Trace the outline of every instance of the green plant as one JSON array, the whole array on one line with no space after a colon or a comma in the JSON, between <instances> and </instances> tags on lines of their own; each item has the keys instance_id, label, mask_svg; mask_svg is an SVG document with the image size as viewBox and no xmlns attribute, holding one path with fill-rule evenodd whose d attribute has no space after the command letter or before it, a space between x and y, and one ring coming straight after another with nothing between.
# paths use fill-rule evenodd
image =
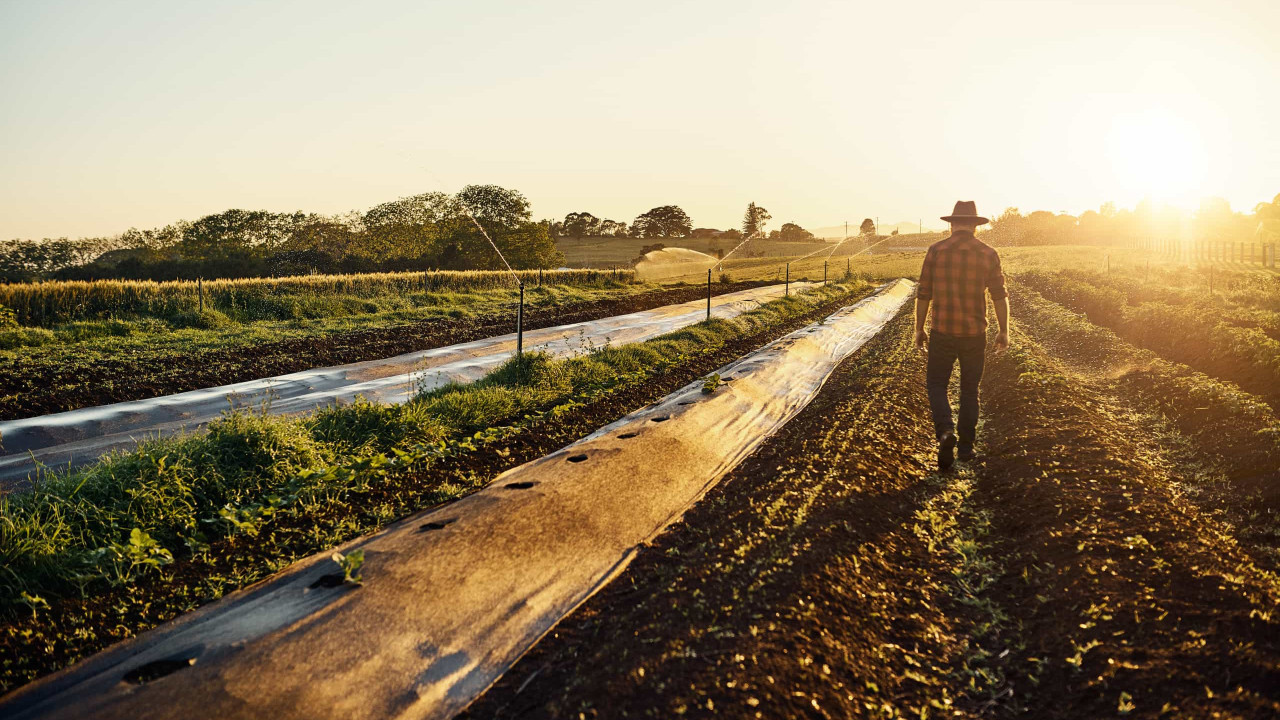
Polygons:
<instances>
[{"instance_id":1,"label":"green plant","mask_svg":"<svg viewBox=\"0 0 1280 720\"><path fill-rule=\"evenodd\" d=\"M721 377L718 373L714 373L705 378L701 391L704 394L711 394L722 384Z\"/></svg>"},{"instance_id":2,"label":"green plant","mask_svg":"<svg viewBox=\"0 0 1280 720\"><path fill-rule=\"evenodd\" d=\"M103 576L114 585L124 585L135 577L138 569L157 568L174 562L170 551L164 548L147 533L134 526L130 533L128 542L114 542L96 552L101 559L99 565Z\"/></svg>"},{"instance_id":3,"label":"green plant","mask_svg":"<svg viewBox=\"0 0 1280 720\"><path fill-rule=\"evenodd\" d=\"M343 583L360 585L362 581L362 576L359 571L364 562L364 550L354 550L345 554L338 552L334 552L331 558L339 567L343 573Z\"/></svg>"}]
</instances>

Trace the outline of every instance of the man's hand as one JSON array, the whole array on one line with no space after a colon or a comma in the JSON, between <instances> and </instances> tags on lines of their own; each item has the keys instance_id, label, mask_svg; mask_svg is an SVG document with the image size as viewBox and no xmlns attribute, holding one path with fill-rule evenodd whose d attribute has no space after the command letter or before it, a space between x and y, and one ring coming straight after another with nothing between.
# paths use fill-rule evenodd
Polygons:
<instances>
[{"instance_id":1,"label":"man's hand","mask_svg":"<svg viewBox=\"0 0 1280 720\"><path fill-rule=\"evenodd\" d=\"M1000 353L1008 349L1009 345L1009 336L1007 331L999 331L994 342L994 348L996 353Z\"/></svg>"},{"instance_id":2,"label":"man's hand","mask_svg":"<svg viewBox=\"0 0 1280 720\"><path fill-rule=\"evenodd\" d=\"M927 333L922 329L916 329L914 337L914 346L921 352L927 352Z\"/></svg>"}]
</instances>

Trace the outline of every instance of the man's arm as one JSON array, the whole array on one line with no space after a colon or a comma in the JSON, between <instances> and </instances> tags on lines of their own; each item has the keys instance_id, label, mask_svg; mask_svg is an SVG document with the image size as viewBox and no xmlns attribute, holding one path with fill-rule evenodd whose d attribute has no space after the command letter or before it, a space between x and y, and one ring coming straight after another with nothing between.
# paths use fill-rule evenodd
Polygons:
<instances>
[{"instance_id":1,"label":"man's arm","mask_svg":"<svg viewBox=\"0 0 1280 720\"><path fill-rule=\"evenodd\" d=\"M1009 328L1008 321L1009 311L1008 294L999 256L995 253L994 260L994 266L989 274L987 284L993 303L999 327L999 331L995 340L995 352L1001 352L1009 347Z\"/></svg>"},{"instance_id":2,"label":"man's arm","mask_svg":"<svg viewBox=\"0 0 1280 720\"><path fill-rule=\"evenodd\" d=\"M1001 352L1008 348L1009 344L1009 328L1008 324L1009 306L1007 294L1006 296L994 301L995 312L999 327L999 331L995 340L995 348L997 352Z\"/></svg>"},{"instance_id":3,"label":"man's arm","mask_svg":"<svg viewBox=\"0 0 1280 720\"><path fill-rule=\"evenodd\" d=\"M922 351L926 350L927 340L927 336L924 329L930 303L930 298L925 298L917 297L915 301L915 330L914 343L917 348Z\"/></svg>"},{"instance_id":4,"label":"man's arm","mask_svg":"<svg viewBox=\"0 0 1280 720\"><path fill-rule=\"evenodd\" d=\"M918 285L916 291L916 317L914 343L917 348L924 352L927 344L927 337L924 329L933 290L933 280L935 260L935 253L932 246L927 252L923 262Z\"/></svg>"}]
</instances>

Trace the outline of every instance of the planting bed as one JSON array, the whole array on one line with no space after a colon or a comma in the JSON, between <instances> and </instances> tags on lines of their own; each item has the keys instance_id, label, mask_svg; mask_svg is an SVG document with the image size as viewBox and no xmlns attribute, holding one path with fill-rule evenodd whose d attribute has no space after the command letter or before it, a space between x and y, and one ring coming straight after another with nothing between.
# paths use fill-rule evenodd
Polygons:
<instances>
[{"instance_id":1,"label":"planting bed","mask_svg":"<svg viewBox=\"0 0 1280 720\"><path fill-rule=\"evenodd\" d=\"M1023 333L1010 353L989 359L979 460L942 476L929 471L930 436L920 360L908 348L910 324L905 319L839 370L819 398L636 559L627 572L565 621L471 708L466 717L1105 717L1256 718L1280 714L1280 584L1241 523L1266 522L1255 514L1224 511L1221 495L1186 493L1198 462L1222 456L1223 446L1178 429L1176 417L1158 418L1115 400L1111 388L1160 385L1149 372L1127 386L1110 384L1130 368L1074 370ZM1223 414L1238 393L1197 396L1197 406ZM1015 312L1020 326L1049 330L1045 317ZM1266 424L1266 406L1253 404L1247 422ZM1255 477L1274 468L1255 464Z\"/></svg>"},{"instance_id":2,"label":"planting bed","mask_svg":"<svg viewBox=\"0 0 1280 720\"><path fill-rule=\"evenodd\" d=\"M721 342L702 342L695 351L676 356L644 373L588 392L557 400L551 408L489 423L493 430L482 438L450 443L440 458L401 467L383 457L380 465L364 460L354 464L369 479L341 492L327 492L319 504L303 508L288 508L252 535L235 533L185 551L175 546L176 561L159 572L145 573L126 584L110 587L99 584L86 596L48 597L48 606L9 607L0 630L0 681L9 689L66 665L93 652L264 577L299 558L369 532L411 512L452 499L484 485L499 472L552 451L641 406L655 400L773 338L823 316L867 292L867 286L857 285L850 289L831 288L829 299L804 306L794 299L783 304L790 312L746 327L749 332L729 335Z\"/></svg>"},{"instance_id":3,"label":"planting bed","mask_svg":"<svg viewBox=\"0 0 1280 720\"><path fill-rule=\"evenodd\" d=\"M1209 269L1163 271L1148 283L1139 275L1114 276L1087 272L1024 273L1019 280L1045 297L1087 316L1090 321L1111 329L1128 341L1155 352L1168 360L1184 363L1211 376L1237 384L1275 407L1280 407L1280 301L1280 284L1268 276L1217 273L1215 292L1208 289Z\"/></svg>"},{"instance_id":4,"label":"planting bed","mask_svg":"<svg viewBox=\"0 0 1280 720\"><path fill-rule=\"evenodd\" d=\"M515 312L514 307L472 318L443 318L379 328L182 353L119 355L107 358L91 353L82 358L71 354L58 363L33 362L13 356L0 357L0 421L157 396L328 366L383 358L427 348L459 343L511 332L514 328ZM526 308L525 328L534 329L634 312L705 297L705 287L696 286L649 291L611 299ZM716 295L762 286L764 281L713 285Z\"/></svg>"}]
</instances>

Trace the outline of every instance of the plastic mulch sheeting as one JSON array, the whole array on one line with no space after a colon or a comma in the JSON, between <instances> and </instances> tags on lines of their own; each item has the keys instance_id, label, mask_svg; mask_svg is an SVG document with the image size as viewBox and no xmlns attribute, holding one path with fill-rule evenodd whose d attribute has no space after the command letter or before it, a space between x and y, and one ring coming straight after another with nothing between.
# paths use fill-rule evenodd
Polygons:
<instances>
[{"instance_id":1,"label":"plastic mulch sheeting","mask_svg":"<svg viewBox=\"0 0 1280 720\"><path fill-rule=\"evenodd\" d=\"M900 279L866 299L725 366L719 371L727 384L706 395L699 381L557 452L504 473L483 491L401 522L341 549L365 551L362 587L325 584L336 568L325 552L301 562L260 585L241 591L21 690L0 705L0 715L16 718L442 718L452 716L487 688L554 625L624 569L636 551L697 502L708 489L812 400L837 364L877 333L910 299L914 284Z\"/></svg>"},{"instance_id":2,"label":"plastic mulch sheeting","mask_svg":"<svg viewBox=\"0 0 1280 720\"><path fill-rule=\"evenodd\" d=\"M330 404L350 402L358 396L385 403L405 403L418 388L429 389L451 382L472 382L484 376L514 355L517 336L513 333L477 341L425 350L384 359L311 370L211 388L0 423L3 450L0 454L0 489L19 486L41 464L54 468L85 464L112 450L132 447L139 439L173 434L201 427L231 408L264 408L271 414L301 414ZM645 341L706 319L705 299L612 317L525 332L524 349L566 356L608 343L615 345ZM783 286L766 286L714 297L712 317L732 318L784 294ZM793 283L794 289L809 287L809 283Z\"/></svg>"}]
</instances>

